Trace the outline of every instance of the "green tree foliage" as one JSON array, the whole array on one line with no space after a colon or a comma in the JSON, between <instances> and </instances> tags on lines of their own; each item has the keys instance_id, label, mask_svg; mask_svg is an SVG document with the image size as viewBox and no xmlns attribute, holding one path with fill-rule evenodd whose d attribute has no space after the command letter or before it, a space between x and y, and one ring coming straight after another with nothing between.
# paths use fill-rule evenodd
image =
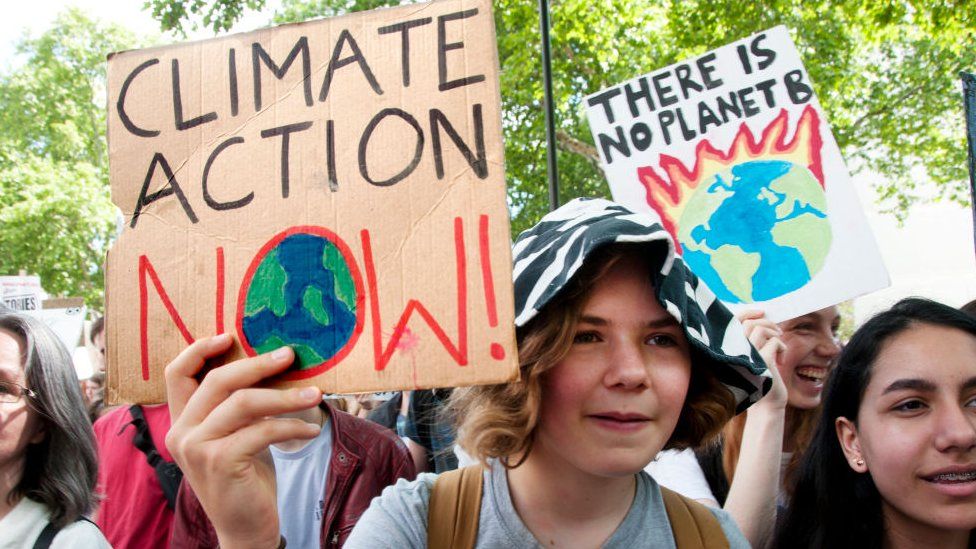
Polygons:
<instances>
[{"instance_id":1,"label":"green tree foliage","mask_svg":"<svg viewBox=\"0 0 976 549\"><path fill-rule=\"evenodd\" d=\"M596 3L584 0L553 0L551 9L555 104L558 132L561 197L609 194L596 160L582 99L584 95L782 23L787 26L796 42L839 143L855 174L878 174L871 183L884 207L902 217L918 197L967 201L962 107L958 87L958 71L976 67L976 48L972 47L976 25L976 8L971 1L953 0L874 2L867 0L770 0L756 4L729 0L694 0L668 1L620 0ZM524 0L495 0L494 5L500 59L509 193L515 232L532 222L547 210L545 142L537 3ZM179 28L191 14L215 14L208 19L215 30L229 27L239 6L262 7L264 0L193 0L194 7L184 0L149 0L154 11L178 4L184 16L162 20L165 25ZM286 0L276 21L283 22L397 3L383 0Z\"/></svg>"},{"instance_id":2,"label":"green tree foliage","mask_svg":"<svg viewBox=\"0 0 976 549\"><path fill-rule=\"evenodd\" d=\"M121 27L100 25L77 10L68 10L56 19L51 29L39 37L22 39L17 49L25 62L18 68L0 76L0 250L0 274L16 274L21 269L40 276L46 290L55 295L83 296L90 307L101 308L103 297L103 258L114 229L116 211L109 198L107 149L105 135L105 61L107 53L133 47L136 39Z\"/></svg>"},{"instance_id":3,"label":"green tree foliage","mask_svg":"<svg viewBox=\"0 0 976 549\"><path fill-rule=\"evenodd\" d=\"M153 17L159 21L163 30L171 30L186 35L186 30L199 28L201 24L207 28L211 28L215 31L228 30L242 17L246 9L261 9L264 5L266 0L213 0L209 2L202 0L146 0L145 7L149 10Z\"/></svg>"},{"instance_id":4,"label":"green tree foliage","mask_svg":"<svg viewBox=\"0 0 976 549\"><path fill-rule=\"evenodd\" d=\"M305 0L298 2L290 1L284 2L281 9L275 15L273 20L275 24L304 21L309 19L335 16L353 12L400 5L407 2L401 2L397 0Z\"/></svg>"}]
</instances>

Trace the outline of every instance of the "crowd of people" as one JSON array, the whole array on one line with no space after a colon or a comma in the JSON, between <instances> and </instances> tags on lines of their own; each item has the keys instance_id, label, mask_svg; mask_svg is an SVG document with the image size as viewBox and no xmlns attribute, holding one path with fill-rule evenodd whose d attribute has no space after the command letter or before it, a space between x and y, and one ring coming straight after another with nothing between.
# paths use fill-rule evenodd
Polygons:
<instances>
[{"instance_id":1,"label":"crowd of people","mask_svg":"<svg viewBox=\"0 0 976 549\"><path fill-rule=\"evenodd\" d=\"M22 313L0 311L0 547L481 547L971 547L976 523L976 301L960 310L922 298L907 298L865 322L845 344L837 338L840 315L835 305L775 324L760 310L733 315L685 265L659 219L604 200L577 199L552 212L518 238L513 247L516 324L520 378L508 384L405 392L383 401L326 398L318 388L271 389L261 382L288 369L295 355L289 347L228 363L199 377L207 360L223 355L234 341L228 333L196 340L166 368L167 404L105 407L99 382L79 385L68 353L46 325ZM91 340L105 346L100 323Z\"/></svg>"}]
</instances>

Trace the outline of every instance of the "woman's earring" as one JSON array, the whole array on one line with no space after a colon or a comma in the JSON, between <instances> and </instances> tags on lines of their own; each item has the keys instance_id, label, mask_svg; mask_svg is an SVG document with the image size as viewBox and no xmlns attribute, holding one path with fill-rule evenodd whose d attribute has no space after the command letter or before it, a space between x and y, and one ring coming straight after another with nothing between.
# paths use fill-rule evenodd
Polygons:
<instances>
[{"instance_id":1,"label":"woman's earring","mask_svg":"<svg viewBox=\"0 0 976 549\"><path fill-rule=\"evenodd\" d=\"M857 457L854 462L856 466L860 467L864 466L865 462L864 461L861 457Z\"/></svg>"}]
</instances>

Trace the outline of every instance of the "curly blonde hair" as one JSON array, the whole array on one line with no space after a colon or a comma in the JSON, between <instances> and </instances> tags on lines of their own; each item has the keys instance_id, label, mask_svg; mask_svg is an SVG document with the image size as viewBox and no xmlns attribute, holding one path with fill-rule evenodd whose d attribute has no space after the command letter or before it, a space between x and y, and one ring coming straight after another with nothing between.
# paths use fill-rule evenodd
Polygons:
<instances>
[{"instance_id":1,"label":"curly blonde hair","mask_svg":"<svg viewBox=\"0 0 976 549\"><path fill-rule=\"evenodd\" d=\"M457 440L464 450L484 464L489 458L496 458L507 467L516 467L522 463L531 449L543 399L542 376L566 357L574 340L577 323L594 283L623 257L643 251L646 256L646 245L620 244L606 247L592 254L562 292L517 333L520 380L509 383L455 389L446 408L457 428ZM710 369L699 366L698 351L691 348L692 373L687 395L676 427L663 449L681 449L703 445L716 436L735 412L735 397L717 378Z\"/></svg>"}]
</instances>

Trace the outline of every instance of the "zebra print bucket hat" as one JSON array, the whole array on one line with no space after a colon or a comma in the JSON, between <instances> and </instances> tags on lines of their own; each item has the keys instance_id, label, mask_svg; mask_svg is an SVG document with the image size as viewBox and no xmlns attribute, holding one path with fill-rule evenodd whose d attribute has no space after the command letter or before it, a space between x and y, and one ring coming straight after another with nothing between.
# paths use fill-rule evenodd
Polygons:
<instances>
[{"instance_id":1,"label":"zebra print bucket hat","mask_svg":"<svg viewBox=\"0 0 976 549\"><path fill-rule=\"evenodd\" d=\"M735 397L737 414L759 399L771 388L772 380L761 357L748 341L738 320L686 266L681 258L675 254L675 245L656 213L637 213L609 200L577 198L543 217L538 224L520 234L513 247L516 326L523 327L566 286L590 254L601 247L615 243L658 243L647 247L649 255L659 254L664 257L653 257L660 266L652 281L658 301L681 325L699 363L703 361Z\"/></svg>"}]
</instances>

